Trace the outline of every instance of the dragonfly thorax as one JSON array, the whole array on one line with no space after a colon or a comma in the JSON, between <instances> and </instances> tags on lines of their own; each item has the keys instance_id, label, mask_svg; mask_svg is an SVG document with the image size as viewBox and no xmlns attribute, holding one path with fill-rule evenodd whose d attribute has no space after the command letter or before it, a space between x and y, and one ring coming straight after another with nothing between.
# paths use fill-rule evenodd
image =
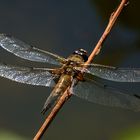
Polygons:
<instances>
[{"instance_id":1,"label":"dragonfly thorax","mask_svg":"<svg viewBox=\"0 0 140 140\"><path fill-rule=\"evenodd\" d=\"M63 69L64 69L63 73L68 74L74 76L77 72L76 67L82 67L82 66L87 59L88 58L86 54L88 53L84 50L82 49L80 49L76 51L71 55L67 58L67 62L63 65Z\"/></svg>"},{"instance_id":2,"label":"dragonfly thorax","mask_svg":"<svg viewBox=\"0 0 140 140\"><path fill-rule=\"evenodd\" d=\"M62 66L62 70L64 70L60 72L63 74L67 74L73 76L74 76L76 72L75 67L79 67L81 63L79 63L76 61L74 61L70 59L68 59L67 63L66 63ZM71 58L73 58L72 56Z\"/></svg>"}]
</instances>

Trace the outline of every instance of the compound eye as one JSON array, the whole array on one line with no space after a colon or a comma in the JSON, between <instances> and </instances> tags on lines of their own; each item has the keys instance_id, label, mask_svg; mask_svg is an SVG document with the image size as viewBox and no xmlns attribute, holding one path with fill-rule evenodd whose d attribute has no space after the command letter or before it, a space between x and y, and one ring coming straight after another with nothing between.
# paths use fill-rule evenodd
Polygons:
<instances>
[{"instance_id":1,"label":"compound eye","mask_svg":"<svg viewBox=\"0 0 140 140\"><path fill-rule=\"evenodd\" d=\"M79 51L77 49L75 52L74 50L74 54L79 54Z\"/></svg>"},{"instance_id":2,"label":"compound eye","mask_svg":"<svg viewBox=\"0 0 140 140\"><path fill-rule=\"evenodd\" d=\"M86 55L81 56L83 57L85 63L88 59L88 56Z\"/></svg>"},{"instance_id":3,"label":"compound eye","mask_svg":"<svg viewBox=\"0 0 140 140\"><path fill-rule=\"evenodd\" d=\"M85 53L83 54L87 54L87 51L83 49L79 49L79 51Z\"/></svg>"}]
</instances>

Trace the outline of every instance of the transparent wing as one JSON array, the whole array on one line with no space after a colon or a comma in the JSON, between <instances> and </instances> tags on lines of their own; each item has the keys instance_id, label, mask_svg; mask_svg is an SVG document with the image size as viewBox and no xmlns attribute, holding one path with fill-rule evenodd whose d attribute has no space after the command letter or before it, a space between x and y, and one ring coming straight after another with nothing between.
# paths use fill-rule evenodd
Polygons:
<instances>
[{"instance_id":1,"label":"transparent wing","mask_svg":"<svg viewBox=\"0 0 140 140\"><path fill-rule=\"evenodd\" d=\"M60 62L62 62L66 61L66 59L59 56L55 54L53 54L49 52L41 50L37 48L31 46L11 36L3 34L0 34L0 46L3 47L3 48L17 56L22 58L25 59L32 61L40 62L49 63L57 65L60 65Z\"/></svg>"},{"instance_id":2,"label":"transparent wing","mask_svg":"<svg viewBox=\"0 0 140 140\"><path fill-rule=\"evenodd\" d=\"M97 84L92 81L88 80L84 81L86 82L81 82L79 81L73 88L73 89L72 93L77 96L81 98L85 99L91 102L103 105L105 105L113 107L119 107L132 110L135 111L140 111L140 97L131 95L128 95L115 90L116 89L107 89L106 87L97 85Z\"/></svg>"},{"instance_id":3,"label":"transparent wing","mask_svg":"<svg viewBox=\"0 0 140 140\"><path fill-rule=\"evenodd\" d=\"M108 80L114 81L117 82L140 82L140 69L138 68L118 68L107 66L96 64L90 64L88 68L86 69L88 69L87 72L88 73L90 74L98 77L101 78Z\"/></svg>"},{"instance_id":4,"label":"transparent wing","mask_svg":"<svg viewBox=\"0 0 140 140\"><path fill-rule=\"evenodd\" d=\"M0 76L3 77L4 77L17 82L29 84L34 85L39 85L49 87L54 87L55 85L55 81L53 81L59 77L57 76L55 76L51 74L50 69L40 69L24 67L18 67L4 64L0 64Z\"/></svg>"}]
</instances>

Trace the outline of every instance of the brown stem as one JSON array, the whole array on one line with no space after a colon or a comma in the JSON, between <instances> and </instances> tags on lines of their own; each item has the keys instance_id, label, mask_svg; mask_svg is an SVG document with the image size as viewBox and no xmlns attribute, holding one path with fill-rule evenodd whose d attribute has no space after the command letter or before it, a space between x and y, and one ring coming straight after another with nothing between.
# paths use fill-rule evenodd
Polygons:
<instances>
[{"instance_id":1,"label":"brown stem","mask_svg":"<svg viewBox=\"0 0 140 140\"><path fill-rule=\"evenodd\" d=\"M84 64L90 64L93 60L93 59L97 54L98 56L98 52L99 53L103 43L110 32L114 24L122 10L128 3L128 0L122 0L116 11L115 11L111 14L111 18L110 16L109 22L99 41L98 42L90 55L87 62Z\"/></svg>"},{"instance_id":2,"label":"brown stem","mask_svg":"<svg viewBox=\"0 0 140 140\"><path fill-rule=\"evenodd\" d=\"M103 43L110 32L117 18L124 7L129 2L126 0L122 0L116 11L114 11L110 18L109 22L105 30L97 44L90 55L87 62L85 62L85 66L91 63L92 62L94 57L99 53ZM66 100L70 98L71 96L68 91L69 91L69 86L67 89L59 100L54 107L50 113L41 127L37 133L33 140L40 140L40 139L46 130L49 126L52 121L55 117L58 112L62 107L63 105L66 101Z\"/></svg>"},{"instance_id":3,"label":"brown stem","mask_svg":"<svg viewBox=\"0 0 140 140\"><path fill-rule=\"evenodd\" d=\"M64 93L59 100L50 113L47 117L45 121L37 133L33 140L40 140L40 139L45 132L47 128L48 128L50 124L53 120L59 111L62 107L64 103L65 103L67 99L69 99L72 94L69 94L68 90L70 89L68 87L67 89Z\"/></svg>"}]
</instances>

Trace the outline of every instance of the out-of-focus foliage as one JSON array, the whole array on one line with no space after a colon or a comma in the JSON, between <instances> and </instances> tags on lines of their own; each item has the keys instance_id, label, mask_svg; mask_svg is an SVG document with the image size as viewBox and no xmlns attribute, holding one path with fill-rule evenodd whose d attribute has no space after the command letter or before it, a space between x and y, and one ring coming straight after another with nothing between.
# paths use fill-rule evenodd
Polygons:
<instances>
[{"instance_id":1,"label":"out-of-focus foliage","mask_svg":"<svg viewBox=\"0 0 140 140\"><path fill-rule=\"evenodd\" d=\"M113 140L140 140L140 126L137 126L130 128L120 133L120 135L119 135L114 139L113 137Z\"/></svg>"},{"instance_id":2,"label":"out-of-focus foliage","mask_svg":"<svg viewBox=\"0 0 140 140\"><path fill-rule=\"evenodd\" d=\"M0 131L0 140L30 140L28 138L24 138L20 136L17 134L10 132L4 131Z\"/></svg>"}]
</instances>

